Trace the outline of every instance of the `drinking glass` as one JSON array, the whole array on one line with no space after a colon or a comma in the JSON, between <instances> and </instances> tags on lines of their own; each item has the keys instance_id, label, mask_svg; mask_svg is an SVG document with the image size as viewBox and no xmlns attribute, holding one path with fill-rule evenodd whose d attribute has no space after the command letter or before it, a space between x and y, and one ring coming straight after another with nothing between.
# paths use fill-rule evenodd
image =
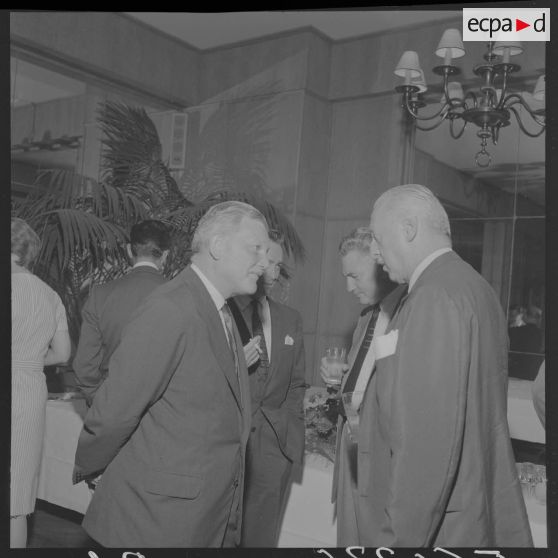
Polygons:
<instances>
[{"instance_id":1,"label":"drinking glass","mask_svg":"<svg viewBox=\"0 0 558 558\"><path fill-rule=\"evenodd\" d=\"M328 372L328 379L325 380L327 385L336 386L340 386L344 371L344 366L347 362L346 353L346 349L341 347L328 347L325 352L326 365Z\"/></svg>"}]
</instances>

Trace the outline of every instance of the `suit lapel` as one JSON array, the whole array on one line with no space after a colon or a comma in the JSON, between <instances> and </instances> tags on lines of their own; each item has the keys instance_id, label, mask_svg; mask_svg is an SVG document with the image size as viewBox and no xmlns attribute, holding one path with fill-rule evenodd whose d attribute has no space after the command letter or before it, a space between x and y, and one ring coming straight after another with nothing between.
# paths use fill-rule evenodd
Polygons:
<instances>
[{"instance_id":1,"label":"suit lapel","mask_svg":"<svg viewBox=\"0 0 558 558\"><path fill-rule=\"evenodd\" d=\"M280 310L277 304L268 297L268 302L270 311L271 331L271 359L268 377L265 384L268 385L271 378L275 375L280 362L280 354L283 348L285 333L283 321L280 318Z\"/></svg>"},{"instance_id":2,"label":"suit lapel","mask_svg":"<svg viewBox=\"0 0 558 558\"><path fill-rule=\"evenodd\" d=\"M188 267L182 273L183 280L195 295L195 300L199 313L207 324L210 332L209 340L216 358L240 409L243 407L242 403L246 401L243 392L243 398L241 403L239 379L236 375L234 360L219 313L209 293L196 273ZM246 368L240 337L235 326L235 334L237 337L237 342L239 362L239 376L242 376L242 367ZM245 370L243 374L248 374Z\"/></svg>"}]
</instances>

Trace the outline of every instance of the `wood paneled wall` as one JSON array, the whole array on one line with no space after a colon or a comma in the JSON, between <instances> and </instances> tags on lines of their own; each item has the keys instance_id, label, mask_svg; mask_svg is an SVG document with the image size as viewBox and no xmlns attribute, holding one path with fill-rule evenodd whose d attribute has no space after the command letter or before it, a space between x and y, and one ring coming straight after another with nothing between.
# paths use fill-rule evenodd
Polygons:
<instances>
[{"instance_id":1,"label":"wood paneled wall","mask_svg":"<svg viewBox=\"0 0 558 558\"><path fill-rule=\"evenodd\" d=\"M105 74L173 100L181 99L191 116L187 156L221 163L229 169L235 169L238 189L257 188L287 213L305 242L308 255L306 262L298 267L292 280L289 303L303 314L307 355L307 382L319 383L318 360L328 344L348 345L360 308L356 300L346 291L337 253L338 241L354 227L368 224L373 202L384 190L399 183L402 172L402 138L400 98L394 91L396 79L392 72L403 50L418 50L428 83L439 81L429 69L439 61L433 53L444 28L461 25L461 18L335 43L308 29L201 52L166 37L116 13L22 13L11 14L12 40ZM483 203L479 198L464 199L464 190L449 188L439 192L449 202L477 205ZM427 186L432 167L422 160L416 164L417 175ZM536 52L522 61L525 66L535 66ZM469 44L467 48L477 52L480 61L483 45Z\"/></svg>"}]
</instances>

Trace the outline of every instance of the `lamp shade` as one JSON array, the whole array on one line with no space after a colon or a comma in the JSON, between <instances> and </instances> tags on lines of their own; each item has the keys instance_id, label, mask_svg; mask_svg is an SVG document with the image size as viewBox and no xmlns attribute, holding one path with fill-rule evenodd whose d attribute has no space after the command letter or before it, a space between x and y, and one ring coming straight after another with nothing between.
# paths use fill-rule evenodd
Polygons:
<instances>
[{"instance_id":1,"label":"lamp shade","mask_svg":"<svg viewBox=\"0 0 558 558\"><path fill-rule=\"evenodd\" d=\"M533 94L534 99L538 100L539 101L545 101L545 75L541 75L538 79L535 86Z\"/></svg>"},{"instance_id":2,"label":"lamp shade","mask_svg":"<svg viewBox=\"0 0 558 558\"><path fill-rule=\"evenodd\" d=\"M463 100L464 95L463 93L463 89L461 83L457 82L449 82L448 85L448 95L450 99L456 99Z\"/></svg>"},{"instance_id":3,"label":"lamp shade","mask_svg":"<svg viewBox=\"0 0 558 558\"><path fill-rule=\"evenodd\" d=\"M451 58L458 58L464 56L465 52L461 35L458 29L451 28L444 31L436 50L435 53L439 57L451 60Z\"/></svg>"},{"instance_id":4,"label":"lamp shade","mask_svg":"<svg viewBox=\"0 0 558 558\"><path fill-rule=\"evenodd\" d=\"M409 78L420 78L421 73L422 71L419 64L418 54L414 51L405 51L402 55L394 71L395 75L402 77Z\"/></svg>"},{"instance_id":5,"label":"lamp shade","mask_svg":"<svg viewBox=\"0 0 558 558\"><path fill-rule=\"evenodd\" d=\"M512 56L518 55L523 52L523 48L521 42L515 41L497 41L494 43L493 50L494 54L496 54L500 56L504 55L506 49L509 49L509 55Z\"/></svg>"},{"instance_id":6,"label":"lamp shade","mask_svg":"<svg viewBox=\"0 0 558 558\"><path fill-rule=\"evenodd\" d=\"M418 93L423 93L427 91L427 87L424 76L424 73L422 69L420 69L420 76L415 78L412 78L410 84L419 88Z\"/></svg>"}]
</instances>

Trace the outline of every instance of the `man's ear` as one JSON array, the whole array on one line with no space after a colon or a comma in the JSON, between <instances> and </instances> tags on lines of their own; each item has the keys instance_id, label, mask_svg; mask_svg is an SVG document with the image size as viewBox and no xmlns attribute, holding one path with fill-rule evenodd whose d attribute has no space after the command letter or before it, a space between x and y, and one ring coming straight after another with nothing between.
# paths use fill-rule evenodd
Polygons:
<instances>
[{"instance_id":1,"label":"man's ear","mask_svg":"<svg viewBox=\"0 0 558 558\"><path fill-rule=\"evenodd\" d=\"M129 244L128 242L126 245L126 252L129 259L129 260L133 262L135 258L134 257L132 253L131 246L130 242Z\"/></svg>"},{"instance_id":2,"label":"man's ear","mask_svg":"<svg viewBox=\"0 0 558 558\"><path fill-rule=\"evenodd\" d=\"M407 242L412 242L416 236L418 231L418 220L416 216L412 216L410 217L406 217L403 219L401 224L403 232L404 237Z\"/></svg>"},{"instance_id":3,"label":"man's ear","mask_svg":"<svg viewBox=\"0 0 558 558\"><path fill-rule=\"evenodd\" d=\"M221 235L215 235L210 238L209 243L209 253L213 260L217 260L221 259L224 249L225 249L224 244L224 237Z\"/></svg>"}]
</instances>

